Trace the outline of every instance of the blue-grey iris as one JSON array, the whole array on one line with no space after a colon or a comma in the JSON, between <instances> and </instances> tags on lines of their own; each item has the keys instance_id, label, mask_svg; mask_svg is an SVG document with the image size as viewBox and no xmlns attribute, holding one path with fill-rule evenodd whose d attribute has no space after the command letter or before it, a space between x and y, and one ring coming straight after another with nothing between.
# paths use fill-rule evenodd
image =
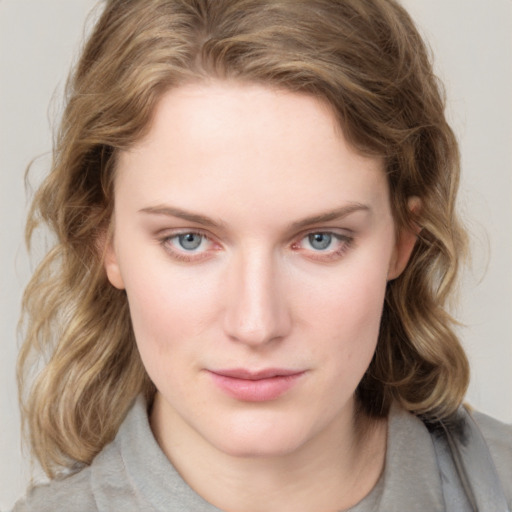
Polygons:
<instances>
[{"instance_id":1,"label":"blue-grey iris","mask_svg":"<svg viewBox=\"0 0 512 512\"><path fill-rule=\"evenodd\" d=\"M313 233L308 235L309 242L312 247L317 250L324 250L328 248L331 244L332 240L332 235L328 233Z\"/></svg>"},{"instance_id":2,"label":"blue-grey iris","mask_svg":"<svg viewBox=\"0 0 512 512\"><path fill-rule=\"evenodd\" d=\"M188 234L179 235L178 240L181 247L186 250L194 250L198 248L201 244L202 240L202 235L195 233L186 233Z\"/></svg>"}]
</instances>

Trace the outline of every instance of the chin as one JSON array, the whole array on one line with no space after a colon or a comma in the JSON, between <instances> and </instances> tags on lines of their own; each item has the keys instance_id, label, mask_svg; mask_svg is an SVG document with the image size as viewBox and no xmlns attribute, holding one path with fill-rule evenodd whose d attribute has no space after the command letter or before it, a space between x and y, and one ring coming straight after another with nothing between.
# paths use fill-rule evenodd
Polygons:
<instances>
[{"instance_id":1,"label":"chin","mask_svg":"<svg viewBox=\"0 0 512 512\"><path fill-rule=\"evenodd\" d=\"M275 436L271 438L268 436L257 435L251 436L233 436L228 439L222 440L220 445L218 445L218 449L227 455L239 458L260 458L283 457L294 453L301 447L303 443L288 436Z\"/></svg>"},{"instance_id":2,"label":"chin","mask_svg":"<svg viewBox=\"0 0 512 512\"><path fill-rule=\"evenodd\" d=\"M246 417L231 421L224 420L220 436L218 429L210 435L205 432L207 440L225 454L235 457L248 458L285 456L298 450L307 442L311 435L303 426L299 427L304 422L298 422L290 417L284 418L254 418Z\"/></svg>"}]
</instances>

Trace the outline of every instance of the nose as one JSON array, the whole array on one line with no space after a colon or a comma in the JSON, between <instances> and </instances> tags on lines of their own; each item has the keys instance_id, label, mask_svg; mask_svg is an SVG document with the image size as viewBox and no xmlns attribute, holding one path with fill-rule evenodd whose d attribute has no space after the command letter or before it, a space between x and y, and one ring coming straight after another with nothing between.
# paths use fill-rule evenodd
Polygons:
<instances>
[{"instance_id":1,"label":"nose","mask_svg":"<svg viewBox=\"0 0 512 512\"><path fill-rule=\"evenodd\" d=\"M226 290L227 294L224 327L226 334L233 340L255 347L284 338L290 332L292 324L290 314L289 307L278 266L271 256L265 255L254 251L249 254L238 257L230 266Z\"/></svg>"}]
</instances>

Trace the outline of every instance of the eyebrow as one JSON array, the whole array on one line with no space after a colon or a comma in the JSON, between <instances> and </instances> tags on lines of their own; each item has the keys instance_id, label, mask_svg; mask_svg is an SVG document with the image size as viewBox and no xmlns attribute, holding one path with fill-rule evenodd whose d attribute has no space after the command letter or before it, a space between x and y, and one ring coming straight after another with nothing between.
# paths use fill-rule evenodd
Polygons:
<instances>
[{"instance_id":1,"label":"eyebrow","mask_svg":"<svg viewBox=\"0 0 512 512\"><path fill-rule=\"evenodd\" d=\"M188 211L183 209L165 205L159 205L143 208L138 212L156 215L169 216L179 218L191 222L203 225L212 228L224 228L225 224L210 217ZM302 219L291 224L291 230L300 230L310 225L339 220L353 213L360 211L370 212L371 208L367 205L359 203L351 203L342 207Z\"/></svg>"},{"instance_id":2,"label":"eyebrow","mask_svg":"<svg viewBox=\"0 0 512 512\"><path fill-rule=\"evenodd\" d=\"M315 224L339 220L353 213L361 211L366 212L370 212L371 208L367 205L360 203L351 203L342 207L312 216L303 219L292 224L292 230L299 230L308 226Z\"/></svg>"},{"instance_id":3,"label":"eyebrow","mask_svg":"<svg viewBox=\"0 0 512 512\"><path fill-rule=\"evenodd\" d=\"M224 227L224 223L203 215L194 213L179 208L161 205L152 207L142 208L139 212L157 215L170 216L183 219L184 220L199 224L209 227L214 228Z\"/></svg>"}]
</instances>

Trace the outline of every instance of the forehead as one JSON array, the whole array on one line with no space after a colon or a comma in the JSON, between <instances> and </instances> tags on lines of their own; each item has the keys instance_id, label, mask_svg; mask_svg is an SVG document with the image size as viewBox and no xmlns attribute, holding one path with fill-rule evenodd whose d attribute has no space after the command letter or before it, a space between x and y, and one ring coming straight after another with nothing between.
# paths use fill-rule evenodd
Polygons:
<instances>
[{"instance_id":1,"label":"forehead","mask_svg":"<svg viewBox=\"0 0 512 512\"><path fill-rule=\"evenodd\" d=\"M329 107L315 97L262 86L220 82L192 84L168 91L158 104L149 131L143 139L128 151L120 153L117 189L132 195L133 201L160 203L171 201L187 209L191 201L203 201L198 205L203 208L214 207L221 210L230 205L240 208L261 208L262 204L269 204L282 205L282 214L293 215L299 203L303 209L337 208L345 202L375 203L375 207L384 208L387 195L387 185L380 159L362 156L347 143Z\"/></svg>"}]
</instances>

